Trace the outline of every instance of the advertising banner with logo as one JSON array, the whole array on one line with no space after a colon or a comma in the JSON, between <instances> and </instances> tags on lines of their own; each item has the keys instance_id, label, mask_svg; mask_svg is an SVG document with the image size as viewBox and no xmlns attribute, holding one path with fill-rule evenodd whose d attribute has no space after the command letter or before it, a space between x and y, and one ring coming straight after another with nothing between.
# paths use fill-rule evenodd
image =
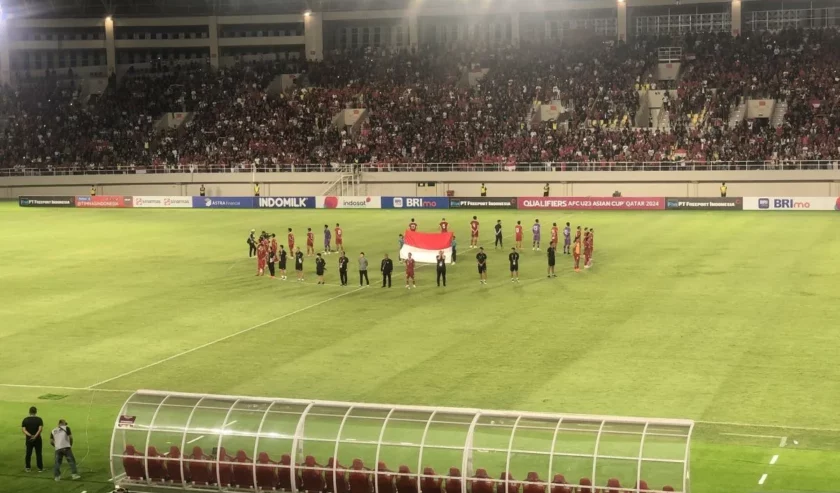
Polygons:
<instances>
[{"instance_id":1,"label":"advertising banner with logo","mask_svg":"<svg viewBox=\"0 0 840 493\"><path fill-rule=\"evenodd\" d=\"M113 196L103 195L101 196L77 196L75 201L76 207L89 208L128 208L133 207L132 196Z\"/></svg>"},{"instance_id":2,"label":"advertising banner with logo","mask_svg":"<svg viewBox=\"0 0 840 493\"><path fill-rule=\"evenodd\" d=\"M308 197L258 197L257 204L259 208L316 208L316 200L315 196L310 196Z\"/></svg>"},{"instance_id":3,"label":"advertising banner with logo","mask_svg":"<svg viewBox=\"0 0 840 493\"><path fill-rule=\"evenodd\" d=\"M338 208L349 209L382 209L382 201L380 196L318 196L316 199L316 207L321 208L334 209Z\"/></svg>"},{"instance_id":4,"label":"advertising banner with logo","mask_svg":"<svg viewBox=\"0 0 840 493\"><path fill-rule=\"evenodd\" d=\"M133 196L133 207L138 208L192 208L193 206L192 196Z\"/></svg>"},{"instance_id":5,"label":"advertising banner with logo","mask_svg":"<svg viewBox=\"0 0 840 493\"><path fill-rule=\"evenodd\" d=\"M743 210L743 199L740 197L668 197L666 200L666 209L671 210Z\"/></svg>"},{"instance_id":6,"label":"advertising banner with logo","mask_svg":"<svg viewBox=\"0 0 840 493\"><path fill-rule=\"evenodd\" d=\"M791 211L806 211L810 210L821 211L840 211L840 198L836 197L744 197L744 210L768 210Z\"/></svg>"},{"instance_id":7,"label":"advertising banner with logo","mask_svg":"<svg viewBox=\"0 0 840 493\"><path fill-rule=\"evenodd\" d=\"M192 197L192 204L193 208L255 208L256 204L256 197Z\"/></svg>"},{"instance_id":8,"label":"advertising banner with logo","mask_svg":"<svg viewBox=\"0 0 840 493\"><path fill-rule=\"evenodd\" d=\"M666 202L664 197L518 197L517 208L522 209L563 210L661 210L665 209Z\"/></svg>"},{"instance_id":9,"label":"advertising banner with logo","mask_svg":"<svg viewBox=\"0 0 840 493\"><path fill-rule=\"evenodd\" d=\"M75 196L19 196L19 207L75 207Z\"/></svg>"},{"instance_id":10,"label":"advertising banner with logo","mask_svg":"<svg viewBox=\"0 0 840 493\"><path fill-rule=\"evenodd\" d=\"M382 209L446 209L450 207L450 202L448 197L411 197L406 196L402 197L382 197Z\"/></svg>"},{"instance_id":11,"label":"advertising banner with logo","mask_svg":"<svg viewBox=\"0 0 840 493\"><path fill-rule=\"evenodd\" d=\"M452 209L467 209L471 208L478 209L517 209L517 198L513 197L469 197L467 198L450 198L448 206Z\"/></svg>"}]
</instances>

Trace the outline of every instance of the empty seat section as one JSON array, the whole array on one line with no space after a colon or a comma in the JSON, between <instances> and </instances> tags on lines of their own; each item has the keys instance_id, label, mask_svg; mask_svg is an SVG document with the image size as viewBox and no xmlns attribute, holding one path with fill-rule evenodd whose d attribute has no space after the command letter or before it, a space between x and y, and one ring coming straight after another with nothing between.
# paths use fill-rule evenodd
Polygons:
<instances>
[{"instance_id":1,"label":"empty seat section","mask_svg":"<svg viewBox=\"0 0 840 493\"><path fill-rule=\"evenodd\" d=\"M234 476L233 483L236 487L243 488L253 488L254 484L254 467L252 459L249 458L244 450L238 450L234 460L236 463L233 467Z\"/></svg>"},{"instance_id":2,"label":"empty seat section","mask_svg":"<svg viewBox=\"0 0 840 493\"><path fill-rule=\"evenodd\" d=\"M132 445L126 445L125 451L123 453L124 456L122 460L123 465L127 478L131 480L146 480L146 474L143 461L143 456L137 453L135 447Z\"/></svg>"},{"instance_id":3,"label":"empty seat section","mask_svg":"<svg viewBox=\"0 0 840 493\"><path fill-rule=\"evenodd\" d=\"M325 484L323 471L319 469L309 469L312 468L319 468L323 467L316 460L313 456L310 455L305 457L304 463L301 469L302 489L308 493L319 493L325 490Z\"/></svg>"},{"instance_id":4,"label":"empty seat section","mask_svg":"<svg viewBox=\"0 0 840 493\"><path fill-rule=\"evenodd\" d=\"M346 469L341 464L331 457L328 461L326 466L328 470L325 472L326 490L327 492L336 493L348 493L350 491L346 476Z\"/></svg>"},{"instance_id":5,"label":"empty seat section","mask_svg":"<svg viewBox=\"0 0 840 493\"><path fill-rule=\"evenodd\" d=\"M292 491L291 460L291 456L285 453L281 458L278 471L278 489L285 491ZM295 482L295 486L301 484L300 476L296 473Z\"/></svg>"},{"instance_id":6,"label":"empty seat section","mask_svg":"<svg viewBox=\"0 0 840 493\"><path fill-rule=\"evenodd\" d=\"M369 473L365 472L367 470L364 466L363 461L359 459L354 459L349 474L349 481L350 493L369 493L372 491L372 487Z\"/></svg>"},{"instance_id":7,"label":"empty seat section","mask_svg":"<svg viewBox=\"0 0 840 493\"><path fill-rule=\"evenodd\" d=\"M218 478L219 484L223 487L230 487L233 483L233 463L234 457L228 455L225 448L221 447L218 452Z\"/></svg>"},{"instance_id":8,"label":"empty seat section","mask_svg":"<svg viewBox=\"0 0 840 493\"><path fill-rule=\"evenodd\" d=\"M546 493L546 484L542 481L537 472L531 472L527 473L526 482L523 487L523 493Z\"/></svg>"},{"instance_id":9,"label":"empty seat section","mask_svg":"<svg viewBox=\"0 0 840 493\"><path fill-rule=\"evenodd\" d=\"M551 493L571 493L571 489L566 483L564 475L560 474L555 474L552 480Z\"/></svg>"},{"instance_id":10,"label":"empty seat section","mask_svg":"<svg viewBox=\"0 0 840 493\"><path fill-rule=\"evenodd\" d=\"M461 470L455 467L451 467L446 481L445 487L446 493L461 493L462 489Z\"/></svg>"},{"instance_id":11,"label":"empty seat section","mask_svg":"<svg viewBox=\"0 0 840 493\"><path fill-rule=\"evenodd\" d=\"M488 475L485 469L480 468L476 470L475 476L471 480L471 485L472 493L493 493L493 484Z\"/></svg>"},{"instance_id":12,"label":"empty seat section","mask_svg":"<svg viewBox=\"0 0 840 493\"><path fill-rule=\"evenodd\" d=\"M397 493L418 493L417 486L417 480L416 476L412 475L409 467L405 465L401 465L398 470L399 475L396 480Z\"/></svg>"},{"instance_id":13,"label":"empty seat section","mask_svg":"<svg viewBox=\"0 0 840 493\"><path fill-rule=\"evenodd\" d=\"M257 487L262 490L266 490L270 491L276 489L278 484L278 471L276 463L270 459L270 457L265 451L258 454L256 466L256 477Z\"/></svg>"},{"instance_id":14,"label":"empty seat section","mask_svg":"<svg viewBox=\"0 0 840 493\"><path fill-rule=\"evenodd\" d=\"M584 477L580 479L579 484L578 493L592 493L593 489L592 488L592 481L588 478Z\"/></svg>"},{"instance_id":15,"label":"empty seat section","mask_svg":"<svg viewBox=\"0 0 840 493\"><path fill-rule=\"evenodd\" d=\"M515 482L511 474L507 473L502 473L500 477L500 481L506 481L506 483L498 483L496 489L496 493L518 493L520 487L519 483Z\"/></svg>"},{"instance_id":16,"label":"empty seat section","mask_svg":"<svg viewBox=\"0 0 840 493\"><path fill-rule=\"evenodd\" d=\"M431 476L435 476L437 475L434 469L429 467L425 467L423 471L423 477L421 481L421 493L441 493L442 478L428 477Z\"/></svg>"},{"instance_id":17,"label":"empty seat section","mask_svg":"<svg viewBox=\"0 0 840 493\"><path fill-rule=\"evenodd\" d=\"M165 482L167 478L167 475L162 455L157 450L155 446L149 446L147 450L147 473L150 480L158 482Z\"/></svg>"},{"instance_id":18,"label":"empty seat section","mask_svg":"<svg viewBox=\"0 0 840 493\"><path fill-rule=\"evenodd\" d=\"M396 493L395 479L392 473L384 462L380 461L377 465L376 473L376 478L378 493Z\"/></svg>"},{"instance_id":19,"label":"empty seat section","mask_svg":"<svg viewBox=\"0 0 840 493\"><path fill-rule=\"evenodd\" d=\"M187 468L189 472L191 482L196 485L210 485L216 483L215 465L209 462L212 458L204 454L200 446L196 446L188 457Z\"/></svg>"}]
</instances>

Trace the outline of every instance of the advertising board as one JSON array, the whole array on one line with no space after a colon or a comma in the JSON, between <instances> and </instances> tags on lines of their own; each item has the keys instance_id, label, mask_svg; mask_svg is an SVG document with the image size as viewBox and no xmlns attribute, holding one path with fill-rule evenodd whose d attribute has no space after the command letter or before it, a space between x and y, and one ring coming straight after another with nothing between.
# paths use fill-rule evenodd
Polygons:
<instances>
[{"instance_id":1,"label":"advertising board","mask_svg":"<svg viewBox=\"0 0 840 493\"><path fill-rule=\"evenodd\" d=\"M382 202L380 196L318 196L315 201L317 208L321 208L334 209L338 208L343 209L382 209Z\"/></svg>"},{"instance_id":2,"label":"advertising board","mask_svg":"<svg viewBox=\"0 0 840 493\"><path fill-rule=\"evenodd\" d=\"M260 197L257 201L258 208L316 208L316 197L314 196L305 197L301 196L296 196L292 197Z\"/></svg>"},{"instance_id":3,"label":"advertising board","mask_svg":"<svg viewBox=\"0 0 840 493\"><path fill-rule=\"evenodd\" d=\"M192 208L193 204L192 197L188 196L133 196L132 204L134 208Z\"/></svg>"},{"instance_id":4,"label":"advertising board","mask_svg":"<svg viewBox=\"0 0 840 493\"><path fill-rule=\"evenodd\" d=\"M519 197L517 203L518 209L555 210L660 210L665 209L666 202L664 197Z\"/></svg>"},{"instance_id":5,"label":"advertising board","mask_svg":"<svg viewBox=\"0 0 840 493\"><path fill-rule=\"evenodd\" d=\"M517 209L517 198L513 197L468 197L466 198L450 198L448 206L452 209Z\"/></svg>"},{"instance_id":6,"label":"advertising board","mask_svg":"<svg viewBox=\"0 0 840 493\"><path fill-rule=\"evenodd\" d=\"M89 208L128 208L132 207L132 196L107 195L95 196L77 196L75 202L76 207Z\"/></svg>"},{"instance_id":7,"label":"advertising board","mask_svg":"<svg viewBox=\"0 0 840 493\"><path fill-rule=\"evenodd\" d=\"M744 210L779 211L840 211L840 198L836 197L744 197Z\"/></svg>"},{"instance_id":8,"label":"advertising board","mask_svg":"<svg viewBox=\"0 0 840 493\"><path fill-rule=\"evenodd\" d=\"M740 197L668 197L666 200L666 209L671 210L743 210L743 199Z\"/></svg>"},{"instance_id":9,"label":"advertising board","mask_svg":"<svg viewBox=\"0 0 840 493\"><path fill-rule=\"evenodd\" d=\"M19 196L19 207L75 207L75 196Z\"/></svg>"},{"instance_id":10,"label":"advertising board","mask_svg":"<svg viewBox=\"0 0 840 493\"><path fill-rule=\"evenodd\" d=\"M450 207L450 202L448 197L413 197L409 196L395 197L386 196L381 199L382 209L446 209Z\"/></svg>"},{"instance_id":11,"label":"advertising board","mask_svg":"<svg viewBox=\"0 0 840 493\"><path fill-rule=\"evenodd\" d=\"M256 204L256 197L192 197L192 204L193 208L254 208Z\"/></svg>"}]
</instances>

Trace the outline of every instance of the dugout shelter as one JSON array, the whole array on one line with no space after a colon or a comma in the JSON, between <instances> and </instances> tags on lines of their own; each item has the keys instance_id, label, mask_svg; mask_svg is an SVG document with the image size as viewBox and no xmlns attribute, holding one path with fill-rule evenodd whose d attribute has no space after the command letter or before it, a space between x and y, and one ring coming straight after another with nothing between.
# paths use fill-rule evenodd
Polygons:
<instances>
[{"instance_id":1,"label":"dugout shelter","mask_svg":"<svg viewBox=\"0 0 840 493\"><path fill-rule=\"evenodd\" d=\"M362 403L181 393L141 390L128 397L114 423L110 454L111 475L115 484L133 492L200 491L276 491L322 493L554 493L689 492L690 443L694 424L691 420L639 418Z\"/></svg>"}]
</instances>

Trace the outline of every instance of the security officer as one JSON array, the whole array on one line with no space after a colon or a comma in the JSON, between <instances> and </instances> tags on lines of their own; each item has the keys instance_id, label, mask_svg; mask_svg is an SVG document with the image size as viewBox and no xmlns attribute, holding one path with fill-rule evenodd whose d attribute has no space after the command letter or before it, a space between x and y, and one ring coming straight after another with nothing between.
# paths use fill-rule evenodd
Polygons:
<instances>
[{"instance_id":1,"label":"security officer","mask_svg":"<svg viewBox=\"0 0 840 493\"><path fill-rule=\"evenodd\" d=\"M386 288L386 280L387 282L387 287L391 289L391 285L393 266L393 261L389 258L387 252L381 262L382 282L382 288Z\"/></svg>"},{"instance_id":2,"label":"security officer","mask_svg":"<svg viewBox=\"0 0 840 493\"><path fill-rule=\"evenodd\" d=\"M255 183L254 186L254 196L256 197L260 197L260 185L257 183Z\"/></svg>"},{"instance_id":3,"label":"security officer","mask_svg":"<svg viewBox=\"0 0 840 493\"><path fill-rule=\"evenodd\" d=\"M549 197L550 193L550 187L549 183L544 184L543 197Z\"/></svg>"},{"instance_id":4,"label":"security officer","mask_svg":"<svg viewBox=\"0 0 840 493\"><path fill-rule=\"evenodd\" d=\"M480 192L480 196L482 197L486 197L487 195L487 188L483 182L481 185Z\"/></svg>"},{"instance_id":5,"label":"security officer","mask_svg":"<svg viewBox=\"0 0 840 493\"><path fill-rule=\"evenodd\" d=\"M202 184L200 188L200 195L201 197L205 197L206 195L206 189L204 184Z\"/></svg>"},{"instance_id":6,"label":"security officer","mask_svg":"<svg viewBox=\"0 0 840 493\"><path fill-rule=\"evenodd\" d=\"M96 195L96 186L94 185L93 184L90 188L90 195L91 197L95 197Z\"/></svg>"},{"instance_id":7,"label":"security officer","mask_svg":"<svg viewBox=\"0 0 840 493\"><path fill-rule=\"evenodd\" d=\"M723 182L720 187L720 196L724 198L727 196L727 187L725 182Z\"/></svg>"},{"instance_id":8,"label":"security officer","mask_svg":"<svg viewBox=\"0 0 840 493\"><path fill-rule=\"evenodd\" d=\"M52 430L50 441L55 448L55 453L54 476L55 481L60 481L61 477L60 467L63 460L66 456L71 471L72 479L76 480L81 477L78 473L75 458L72 451L73 438L71 430L64 419L58 421L58 427Z\"/></svg>"},{"instance_id":9,"label":"security officer","mask_svg":"<svg viewBox=\"0 0 840 493\"><path fill-rule=\"evenodd\" d=\"M252 229L246 242L248 243L249 247L249 258L254 256L257 252L257 242L255 236L255 231L256 230Z\"/></svg>"},{"instance_id":10,"label":"security officer","mask_svg":"<svg viewBox=\"0 0 840 493\"><path fill-rule=\"evenodd\" d=\"M39 472L43 472L42 442L43 420L37 416L37 410L33 405L29 410L29 416L23 419L22 424L22 431L26 438L25 472L31 471L31 457L34 450L36 457L36 464Z\"/></svg>"}]
</instances>

